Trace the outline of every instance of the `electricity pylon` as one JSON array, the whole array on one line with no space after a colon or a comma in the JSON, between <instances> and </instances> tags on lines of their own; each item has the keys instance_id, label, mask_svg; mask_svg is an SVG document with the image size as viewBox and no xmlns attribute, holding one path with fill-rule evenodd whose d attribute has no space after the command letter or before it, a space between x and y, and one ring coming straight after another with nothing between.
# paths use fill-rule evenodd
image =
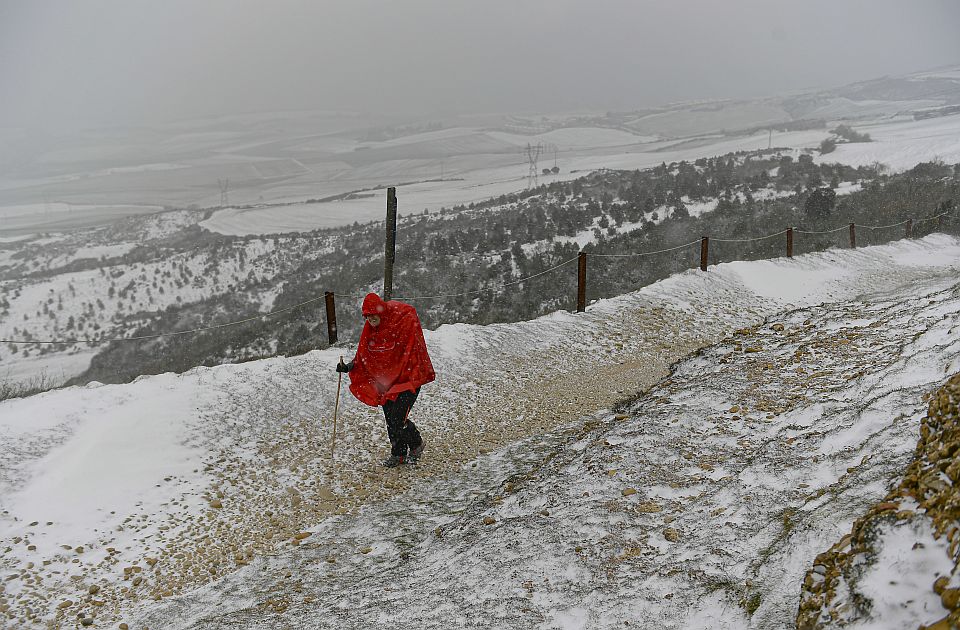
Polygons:
<instances>
[{"instance_id":1,"label":"electricity pylon","mask_svg":"<svg viewBox=\"0 0 960 630\"><path fill-rule=\"evenodd\" d=\"M543 150L542 142L535 145L528 143L525 150L529 165L528 180L528 188L535 187L538 185L538 180L539 174L537 162Z\"/></svg>"}]
</instances>

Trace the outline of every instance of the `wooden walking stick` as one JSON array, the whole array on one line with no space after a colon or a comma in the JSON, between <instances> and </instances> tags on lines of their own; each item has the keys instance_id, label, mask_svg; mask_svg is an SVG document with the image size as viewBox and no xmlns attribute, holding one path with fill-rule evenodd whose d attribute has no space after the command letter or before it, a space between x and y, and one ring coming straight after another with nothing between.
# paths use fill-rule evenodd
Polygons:
<instances>
[{"instance_id":1,"label":"wooden walking stick","mask_svg":"<svg viewBox=\"0 0 960 630\"><path fill-rule=\"evenodd\" d=\"M343 372L338 372L338 383L333 420L333 432L331 446L331 457L333 457L335 448L338 410L340 393L342 380L342 376ZM343 363L343 357L341 354L340 359L340 363Z\"/></svg>"}]
</instances>

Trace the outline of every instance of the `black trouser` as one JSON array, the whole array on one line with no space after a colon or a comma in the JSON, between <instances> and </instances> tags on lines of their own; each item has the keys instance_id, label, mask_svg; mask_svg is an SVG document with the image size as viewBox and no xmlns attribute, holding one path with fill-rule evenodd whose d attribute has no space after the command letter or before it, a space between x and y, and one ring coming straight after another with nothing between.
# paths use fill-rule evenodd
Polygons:
<instances>
[{"instance_id":1,"label":"black trouser","mask_svg":"<svg viewBox=\"0 0 960 630\"><path fill-rule=\"evenodd\" d=\"M391 444L391 455L405 457L409 449L414 449L420 446L422 439L419 432L413 422L408 420L409 413L419 393L419 388L415 391L405 391L399 394L395 400L384 402L383 408L388 434Z\"/></svg>"}]
</instances>

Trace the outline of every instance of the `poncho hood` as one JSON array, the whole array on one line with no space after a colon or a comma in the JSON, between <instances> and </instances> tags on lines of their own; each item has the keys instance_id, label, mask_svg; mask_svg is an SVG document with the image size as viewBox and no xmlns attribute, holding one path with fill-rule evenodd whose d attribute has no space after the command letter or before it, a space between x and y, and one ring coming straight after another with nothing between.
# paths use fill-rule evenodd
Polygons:
<instances>
[{"instance_id":1,"label":"poncho hood","mask_svg":"<svg viewBox=\"0 0 960 630\"><path fill-rule=\"evenodd\" d=\"M383 315L387 309L387 302L383 301L377 293L368 293L365 297L361 308L363 316L372 315Z\"/></svg>"},{"instance_id":2,"label":"poncho hood","mask_svg":"<svg viewBox=\"0 0 960 630\"><path fill-rule=\"evenodd\" d=\"M377 406L394 399L404 391L414 391L423 385L435 380L435 373L428 354L419 318L413 306L397 301L383 301L376 293L370 293L364 299L361 310L364 315L380 315L380 324L375 328L369 323L364 324L354 362L354 369L349 372L351 381L350 390L359 401L371 406Z\"/></svg>"}]
</instances>

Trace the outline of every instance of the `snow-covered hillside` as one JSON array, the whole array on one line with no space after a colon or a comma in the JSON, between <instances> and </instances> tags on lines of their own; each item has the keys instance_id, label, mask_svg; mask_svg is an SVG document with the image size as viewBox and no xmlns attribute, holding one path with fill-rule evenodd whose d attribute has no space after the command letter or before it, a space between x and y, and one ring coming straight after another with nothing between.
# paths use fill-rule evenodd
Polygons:
<instances>
[{"instance_id":1,"label":"snow-covered hillside","mask_svg":"<svg viewBox=\"0 0 960 630\"><path fill-rule=\"evenodd\" d=\"M295 235L247 240L220 247L167 247L165 239L191 225L198 219L186 213L171 212L128 223L131 229L60 235L16 241L0 254L0 270L12 278L1 282L3 291L0 312L0 338L22 340L75 340L79 342L52 345L0 344L1 377L8 382L29 381L43 375L58 384L87 370L92 356L104 347L104 340L132 335L141 326L154 321L169 307L185 306L226 296L241 297L260 312L269 311L284 285L284 275L305 262L332 251L331 239ZM140 248L149 251L143 262L123 257Z\"/></svg>"},{"instance_id":2,"label":"snow-covered hillside","mask_svg":"<svg viewBox=\"0 0 960 630\"><path fill-rule=\"evenodd\" d=\"M796 612L800 582L813 557L847 532L853 519L894 481L916 442L922 394L960 366L960 348L949 334L960 319L956 274L960 264L960 240L936 234L920 240L767 261L733 263L683 273L625 296L592 304L584 314L559 312L533 321L483 327L452 324L426 334L440 377L423 391L413 413L427 440L428 455L420 468L386 472L376 465L386 441L381 416L346 396L341 400L337 445L331 453L332 412L337 383L332 367L349 348L137 379L132 385L76 387L0 403L1 565L6 576L0 606L14 628L40 624L40 619L152 628L289 627L370 628L415 617L420 627L445 628L455 623L488 627L592 628L630 625L695 628L784 627ZM708 345L709 349L682 362L666 382L669 365Z\"/></svg>"}]
</instances>

